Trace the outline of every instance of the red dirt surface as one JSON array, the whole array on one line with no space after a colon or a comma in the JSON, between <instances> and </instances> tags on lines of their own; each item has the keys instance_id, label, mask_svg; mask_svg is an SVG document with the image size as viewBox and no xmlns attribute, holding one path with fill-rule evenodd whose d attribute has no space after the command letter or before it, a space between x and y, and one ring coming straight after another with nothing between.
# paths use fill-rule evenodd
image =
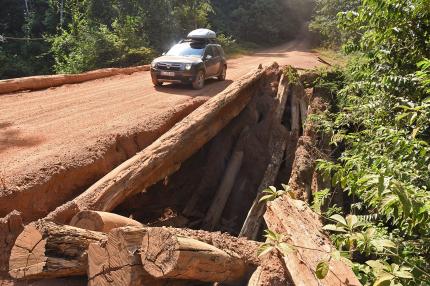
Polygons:
<instances>
[{"instance_id":1,"label":"red dirt surface","mask_svg":"<svg viewBox=\"0 0 430 286\"><path fill-rule=\"evenodd\" d=\"M227 80L223 82L208 80L204 89L196 91L184 86L170 85L160 88L153 88L149 72L140 72L129 75L120 75L97 80L38 91L0 95L0 218L15 209L21 211L25 222L42 217L59 205L72 199L112 169L150 144L179 121L208 99L226 88L229 84L260 64L267 65L275 61L281 65L288 64L301 68L311 68L321 64L317 58L317 54L305 51L299 46L291 44L230 60Z\"/></svg>"}]
</instances>

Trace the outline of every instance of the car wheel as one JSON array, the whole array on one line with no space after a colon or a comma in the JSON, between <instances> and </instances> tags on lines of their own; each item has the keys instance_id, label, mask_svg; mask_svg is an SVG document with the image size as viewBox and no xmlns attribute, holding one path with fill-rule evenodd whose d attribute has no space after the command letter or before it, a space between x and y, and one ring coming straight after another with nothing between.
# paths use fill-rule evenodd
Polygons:
<instances>
[{"instance_id":1,"label":"car wheel","mask_svg":"<svg viewBox=\"0 0 430 286\"><path fill-rule=\"evenodd\" d=\"M196 77L192 83L193 88L196 89L202 89L204 87L205 79L205 75L203 70L201 70L197 73Z\"/></svg>"},{"instance_id":2,"label":"car wheel","mask_svg":"<svg viewBox=\"0 0 430 286\"><path fill-rule=\"evenodd\" d=\"M219 76L218 75L218 80L220 81L224 81L226 78L227 67L228 66L224 65L222 70Z\"/></svg>"},{"instance_id":3,"label":"car wheel","mask_svg":"<svg viewBox=\"0 0 430 286\"><path fill-rule=\"evenodd\" d=\"M163 82L158 81L156 77L152 77L152 82L155 87L158 87L163 85Z\"/></svg>"}]
</instances>

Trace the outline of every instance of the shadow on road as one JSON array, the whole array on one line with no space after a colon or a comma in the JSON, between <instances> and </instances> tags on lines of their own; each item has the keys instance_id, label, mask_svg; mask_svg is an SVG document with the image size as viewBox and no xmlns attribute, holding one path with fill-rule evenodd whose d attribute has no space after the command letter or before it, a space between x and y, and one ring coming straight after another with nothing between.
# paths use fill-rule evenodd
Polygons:
<instances>
[{"instance_id":1,"label":"shadow on road","mask_svg":"<svg viewBox=\"0 0 430 286\"><path fill-rule=\"evenodd\" d=\"M180 84L172 83L171 84L167 83L160 87L154 87L158 92L168 94L182 95L193 96L204 96L211 97L221 92L227 88L233 81L231 80L219 81L215 79L208 79L205 83L205 87L200 90L194 90L191 85Z\"/></svg>"}]
</instances>

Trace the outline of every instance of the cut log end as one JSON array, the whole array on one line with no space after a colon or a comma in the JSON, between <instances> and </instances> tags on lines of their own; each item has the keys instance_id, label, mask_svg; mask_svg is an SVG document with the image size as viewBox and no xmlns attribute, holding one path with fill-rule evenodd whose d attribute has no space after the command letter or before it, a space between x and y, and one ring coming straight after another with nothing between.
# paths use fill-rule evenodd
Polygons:
<instances>
[{"instance_id":1,"label":"cut log end","mask_svg":"<svg viewBox=\"0 0 430 286\"><path fill-rule=\"evenodd\" d=\"M141 256L144 267L147 272L154 277L159 278L172 272L179 258L179 246L175 235L170 232L157 229L148 234L145 234L142 240L142 249Z\"/></svg>"},{"instance_id":2,"label":"cut log end","mask_svg":"<svg viewBox=\"0 0 430 286\"><path fill-rule=\"evenodd\" d=\"M149 230L144 236L142 241L141 254L142 264L146 272L152 276L158 278L170 278L199 281L208 282L236 282L242 279L246 274L246 265L239 257L225 252L213 246L197 240L176 235L167 229L159 228Z\"/></svg>"},{"instance_id":3,"label":"cut log end","mask_svg":"<svg viewBox=\"0 0 430 286\"><path fill-rule=\"evenodd\" d=\"M10 276L16 279L30 278L34 275L41 273L46 263L46 258L44 254L45 252L46 240L43 239L41 234L36 227L31 226L24 229L24 230L17 238L15 244L12 249L9 264L9 272Z\"/></svg>"}]
</instances>

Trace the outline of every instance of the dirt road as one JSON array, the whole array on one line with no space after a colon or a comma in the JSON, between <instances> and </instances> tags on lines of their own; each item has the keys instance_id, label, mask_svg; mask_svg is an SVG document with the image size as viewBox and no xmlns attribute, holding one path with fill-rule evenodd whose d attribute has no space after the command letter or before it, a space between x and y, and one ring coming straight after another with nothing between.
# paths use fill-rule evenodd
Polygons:
<instances>
[{"instance_id":1,"label":"dirt road","mask_svg":"<svg viewBox=\"0 0 430 286\"><path fill-rule=\"evenodd\" d=\"M205 88L199 91L192 90L188 87L169 85L155 89L152 85L149 72L141 72L130 75L123 75L38 91L0 95L0 218L14 209L22 211L26 221L41 217L57 206L73 198L116 166L147 146L176 123L209 98L223 90L232 82L260 64L267 65L274 61L303 68L310 68L320 64L316 54L300 50L293 46L289 45L230 60L227 79L224 83L209 79Z\"/></svg>"}]
</instances>

